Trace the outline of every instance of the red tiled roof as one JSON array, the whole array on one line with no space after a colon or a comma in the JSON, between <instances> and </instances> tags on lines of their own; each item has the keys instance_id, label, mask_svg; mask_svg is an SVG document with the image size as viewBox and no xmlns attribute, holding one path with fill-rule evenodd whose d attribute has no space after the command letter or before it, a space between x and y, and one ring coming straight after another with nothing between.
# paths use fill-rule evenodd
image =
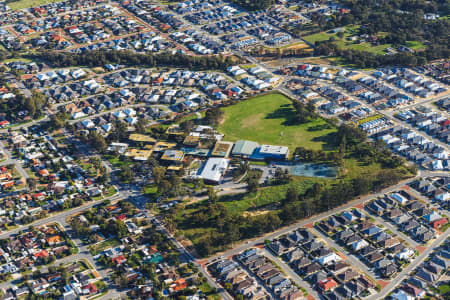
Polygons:
<instances>
[{"instance_id":1,"label":"red tiled roof","mask_svg":"<svg viewBox=\"0 0 450 300\"><path fill-rule=\"evenodd\" d=\"M37 258L42 257L48 257L49 255L47 251L46 250L42 250L42 251L36 253L33 255Z\"/></svg>"},{"instance_id":2,"label":"red tiled roof","mask_svg":"<svg viewBox=\"0 0 450 300\"><path fill-rule=\"evenodd\" d=\"M328 279L319 282L318 285L323 291L327 291L337 286L338 285L336 281L335 280L331 278L326 278Z\"/></svg>"}]
</instances>

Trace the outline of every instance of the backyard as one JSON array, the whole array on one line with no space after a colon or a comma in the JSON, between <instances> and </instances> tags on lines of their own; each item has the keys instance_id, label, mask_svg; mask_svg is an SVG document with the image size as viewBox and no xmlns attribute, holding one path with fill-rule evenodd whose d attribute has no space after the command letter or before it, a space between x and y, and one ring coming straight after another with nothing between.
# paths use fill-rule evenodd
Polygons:
<instances>
[{"instance_id":1,"label":"backyard","mask_svg":"<svg viewBox=\"0 0 450 300\"><path fill-rule=\"evenodd\" d=\"M326 125L326 121L320 118L305 124L296 124L295 119L295 111L293 108L291 100L282 94L278 93L271 93L264 95L255 97L237 104L224 108L224 119L218 128L219 132L225 134L224 140L233 142L242 139L255 141L261 144L266 144L288 146L291 152L297 147L303 147L316 150L330 150L333 148L332 137L336 130L335 128L313 131L312 128L322 125Z\"/></svg>"}]
</instances>

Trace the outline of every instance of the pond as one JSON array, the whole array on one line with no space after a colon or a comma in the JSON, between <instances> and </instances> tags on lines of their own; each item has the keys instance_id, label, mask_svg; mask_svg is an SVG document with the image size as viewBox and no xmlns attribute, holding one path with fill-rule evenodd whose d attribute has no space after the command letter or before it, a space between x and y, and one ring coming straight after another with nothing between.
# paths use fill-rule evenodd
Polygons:
<instances>
[{"instance_id":1,"label":"pond","mask_svg":"<svg viewBox=\"0 0 450 300\"><path fill-rule=\"evenodd\" d=\"M295 162L290 171L291 175L300 176L311 177L332 178L336 178L338 171L338 167L325 164L321 164L307 163Z\"/></svg>"}]
</instances>

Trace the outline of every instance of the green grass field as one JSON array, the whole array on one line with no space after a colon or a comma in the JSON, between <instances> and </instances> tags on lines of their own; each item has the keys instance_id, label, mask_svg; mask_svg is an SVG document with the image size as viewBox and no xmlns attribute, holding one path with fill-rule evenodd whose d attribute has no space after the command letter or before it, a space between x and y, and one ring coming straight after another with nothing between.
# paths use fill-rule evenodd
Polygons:
<instances>
[{"instance_id":1,"label":"green grass field","mask_svg":"<svg viewBox=\"0 0 450 300\"><path fill-rule=\"evenodd\" d=\"M334 33L322 32L320 33L314 34L307 36L303 37L303 39L313 44L317 41L319 42L329 40L330 37L334 37L336 39L335 44L342 48L349 49L364 51L370 52L376 54L385 54L385 49L391 46L390 44L385 44L373 46L372 44L366 42L362 43L354 43L356 42L346 40L346 38L351 35L347 32L345 33L343 38L341 39Z\"/></svg>"},{"instance_id":2,"label":"green grass field","mask_svg":"<svg viewBox=\"0 0 450 300\"><path fill-rule=\"evenodd\" d=\"M89 246L89 250L92 255L96 255L101 252L109 248L115 247L119 245L120 245L120 243L117 239L113 238L113 239L106 240L98 244L93 245Z\"/></svg>"},{"instance_id":3,"label":"green grass field","mask_svg":"<svg viewBox=\"0 0 450 300\"><path fill-rule=\"evenodd\" d=\"M8 3L8 6L13 10L18 10L33 7L50 3L60 2L63 0L20 0L16 1Z\"/></svg>"},{"instance_id":4,"label":"green grass field","mask_svg":"<svg viewBox=\"0 0 450 300\"><path fill-rule=\"evenodd\" d=\"M294 117L295 112L290 99L279 93L273 93L265 95L258 96L234 105L224 108L225 116L223 121L218 130L225 135L224 139L230 141L236 141L242 139L255 141L261 144L266 144L288 146L291 152L297 147L303 147L318 150L318 149L329 150L332 146L331 141L336 129L334 128L317 131L308 131L309 128L327 123L322 119L317 119L305 124L295 124Z\"/></svg>"},{"instance_id":5,"label":"green grass field","mask_svg":"<svg viewBox=\"0 0 450 300\"><path fill-rule=\"evenodd\" d=\"M332 37L336 39L334 43L341 48L348 49L363 51L382 55L386 53L385 49L392 46L391 44L373 45L367 42L360 43L356 43L352 41L347 40L347 38L354 35L358 33L358 29L357 25L352 27L347 27L344 33L343 38L339 38L336 33L329 32L322 32L305 36L301 38L310 43L320 42L328 40ZM415 41L407 41L404 45L415 50L420 50L425 48L425 45L419 42ZM378 33L378 36L383 36L385 33Z\"/></svg>"},{"instance_id":6,"label":"green grass field","mask_svg":"<svg viewBox=\"0 0 450 300\"><path fill-rule=\"evenodd\" d=\"M220 198L220 202L226 206L231 213L236 214L241 214L245 212L251 212L277 202L280 200L280 195L285 195L285 194L289 187L295 187L299 193L303 193L315 183L319 182L324 183L328 181L327 179L319 178L293 177L293 181L288 184L268 187L268 188L261 189L256 193L240 194L238 195L224 196Z\"/></svg>"},{"instance_id":7,"label":"green grass field","mask_svg":"<svg viewBox=\"0 0 450 300\"><path fill-rule=\"evenodd\" d=\"M302 37L304 40L312 44L313 44L318 41L319 42L327 40L331 37L337 35L324 32L319 32L321 33L318 33Z\"/></svg>"},{"instance_id":8,"label":"green grass field","mask_svg":"<svg viewBox=\"0 0 450 300\"><path fill-rule=\"evenodd\" d=\"M425 48L426 46L424 44L417 41L408 41L405 43L405 47L406 46L412 49L416 50L420 50Z\"/></svg>"},{"instance_id":9,"label":"green grass field","mask_svg":"<svg viewBox=\"0 0 450 300\"><path fill-rule=\"evenodd\" d=\"M444 284L440 286L439 285L439 290L441 295L444 295L450 293L450 285L448 284Z\"/></svg>"}]
</instances>

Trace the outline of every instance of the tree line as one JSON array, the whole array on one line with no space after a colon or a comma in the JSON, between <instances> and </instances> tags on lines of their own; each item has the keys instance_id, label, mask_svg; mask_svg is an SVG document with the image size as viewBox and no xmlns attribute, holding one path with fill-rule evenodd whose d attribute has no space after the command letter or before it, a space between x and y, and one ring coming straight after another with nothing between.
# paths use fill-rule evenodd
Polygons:
<instances>
[{"instance_id":1,"label":"tree line","mask_svg":"<svg viewBox=\"0 0 450 300\"><path fill-rule=\"evenodd\" d=\"M166 224L176 225L179 229L200 228L206 228L210 229L195 241L196 251L202 256L207 256L224 249L229 245L240 240L255 237L270 232L299 220L324 212L342 205L361 195L367 194L371 191L397 183L406 176L398 170L383 170L371 177L360 176L350 180L341 180L332 185L325 185L317 183L303 193L299 193L294 187L289 188L285 195L280 195L280 201L279 205L281 209L257 215L240 215L232 214L228 208L221 202L213 202L189 215L184 215L182 221L176 219L176 213L166 216ZM184 209L180 207L175 209Z\"/></svg>"},{"instance_id":2,"label":"tree line","mask_svg":"<svg viewBox=\"0 0 450 300\"><path fill-rule=\"evenodd\" d=\"M271 6L274 2L274 0L232 0L232 2L248 10L253 11L266 9L271 7Z\"/></svg>"},{"instance_id":3,"label":"tree line","mask_svg":"<svg viewBox=\"0 0 450 300\"><path fill-rule=\"evenodd\" d=\"M411 66L422 65L430 61L443 58L448 58L450 54L449 39L450 20L446 17L433 19L426 19L424 15L428 13L446 16L450 13L450 1L434 0L427 1L423 0L382 0L378 1L356 0L344 0L340 1L351 12L337 12L330 16L326 16L318 13L312 14L311 19L315 26L311 31L311 24L300 24L289 30L298 37L305 32L311 34L351 25L356 25L358 34L376 35L381 32L388 34L379 35L374 43L379 45L390 44L394 47L405 45L407 41L416 41L426 44L426 49L422 51L415 51L415 53L401 53L394 55L376 55L365 51L361 51L340 49L331 43L325 42L326 47L320 47L325 43L316 42L315 49L315 55L334 55L343 56L349 62L362 68L369 67L376 67L390 65L400 65ZM344 36L343 32L337 34L340 38Z\"/></svg>"},{"instance_id":4,"label":"tree line","mask_svg":"<svg viewBox=\"0 0 450 300\"><path fill-rule=\"evenodd\" d=\"M425 64L429 61L435 60L443 57L448 58L450 54L450 47L443 45L430 45L426 50L414 53L397 53L393 55L384 55L376 54L365 51L361 51L357 50L340 48L331 41L325 41L317 44L315 50L315 55L338 56L345 58L348 63L354 64L362 68L375 68L385 66L399 65L404 66L409 66L411 67Z\"/></svg>"},{"instance_id":5,"label":"tree line","mask_svg":"<svg viewBox=\"0 0 450 300\"><path fill-rule=\"evenodd\" d=\"M31 58L47 61L57 67L83 66L94 67L103 66L109 64L120 64L130 66L165 67L187 68L193 70L209 70L213 69L226 70L226 68L239 62L233 61L233 57L213 56L191 56L179 53L174 54L170 53L161 53L157 54L147 53L137 53L130 51L115 51L117 50L103 51L96 50L82 53L47 51L40 52L31 56Z\"/></svg>"},{"instance_id":6,"label":"tree line","mask_svg":"<svg viewBox=\"0 0 450 300\"><path fill-rule=\"evenodd\" d=\"M38 118L42 116L44 111L43 111L47 103L46 97L38 90L32 90L30 98L26 96L18 89L14 88L11 92L16 96L0 103L0 112L8 114L8 119L16 122L21 120L25 116L29 116L33 118ZM22 116L18 113L25 111L28 113Z\"/></svg>"}]
</instances>

